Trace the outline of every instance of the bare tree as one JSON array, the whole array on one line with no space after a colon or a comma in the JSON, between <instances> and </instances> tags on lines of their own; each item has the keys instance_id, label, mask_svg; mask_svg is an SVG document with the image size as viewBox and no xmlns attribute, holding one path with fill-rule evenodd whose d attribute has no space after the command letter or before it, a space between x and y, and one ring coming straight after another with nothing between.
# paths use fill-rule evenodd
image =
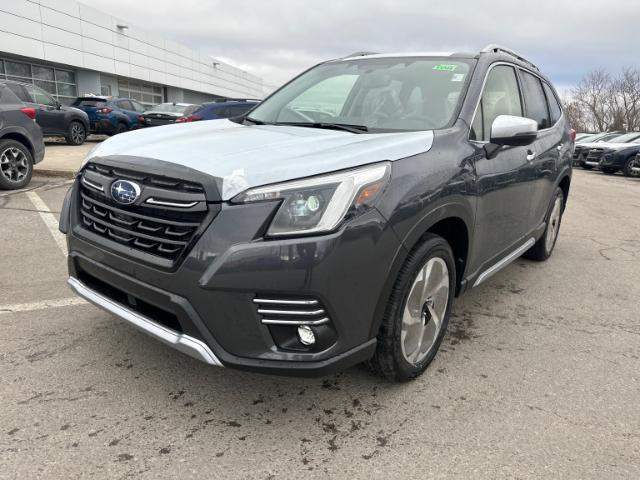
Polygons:
<instances>
[{"instance_id":1,"label":"bare tree","mask_svg":"<svg viewBox=\"0 0 640 480\"><path fill-rule=\"evenodd\" d=\"M634 131L640 130L640 70L632 68L625 68L619 75L614 77L602 69L596 69L586 74L564 102L565 110L576 130L583 131L607 131L611 130Z\"/></svg>"}]
</instances>

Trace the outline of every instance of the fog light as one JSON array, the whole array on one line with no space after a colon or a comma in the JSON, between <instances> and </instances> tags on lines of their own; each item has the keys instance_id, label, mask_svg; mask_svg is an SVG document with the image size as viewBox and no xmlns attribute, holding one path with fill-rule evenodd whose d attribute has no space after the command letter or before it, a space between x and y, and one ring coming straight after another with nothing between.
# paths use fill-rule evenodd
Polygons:
<instances>
[{"instance_id":1,"label":"fog light","mask_svg":"<svg viewBox=\"0 0 640 480\"><path fill-rule=\"evenodd\" d=\"M298 326L298 335L300 342L304 345L309 346L315 344L315 335L312 329L308 326Z\"/></svg>"}]
</instances>

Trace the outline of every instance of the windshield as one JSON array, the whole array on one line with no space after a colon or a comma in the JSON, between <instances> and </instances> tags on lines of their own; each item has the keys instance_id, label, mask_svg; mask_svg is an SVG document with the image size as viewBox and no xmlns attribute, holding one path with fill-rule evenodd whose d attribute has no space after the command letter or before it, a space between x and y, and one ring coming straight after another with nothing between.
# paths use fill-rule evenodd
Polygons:
<instances>
[{"instance_id":1,"label":"windshield","mask_svg":"<svg viewBox=\"0 0 640 480\"><path fill-rule=\"evenodd\" d=\"M187 108L188 108L192 105L184 105L169 103L164 103L155 106L151 108L151 111L158 112L172 113L183 114Z\"/></svg>"},{"instance_id":2,"label":"windshield","mask_svg":"<svg viewBox=\"0 0 640 480\"><path fill-rule=\"evenodd\" d=\"M611 140L610 141L614 143L627 143L637 139L639 136L640 138L640 133L634 132L633 133L629 133L615 137Z\"/></svg>"},{"instance_id":3,"label":"windshield","mask_svg":"<svg viewBox=\"0 0 640 480\"><path fill-rule=\"evenodd\" d=\"M447 58L404 57L400 58L366 58L324 63L310 70L294 80L266 100L250 113L250 120L273 124L290 124L311 125L315 123L338 124L366 127L369 132L382 132L428 130L442 128L451 122L470 69L471 61Z\"/></svg>"}]
</instances>

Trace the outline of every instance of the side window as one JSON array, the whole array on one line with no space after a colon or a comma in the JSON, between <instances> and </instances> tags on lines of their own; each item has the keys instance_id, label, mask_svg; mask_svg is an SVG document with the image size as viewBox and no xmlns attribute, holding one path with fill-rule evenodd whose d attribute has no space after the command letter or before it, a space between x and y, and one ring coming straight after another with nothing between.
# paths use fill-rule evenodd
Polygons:
<instances>
[{"instance_id":1,"label":"side window","mask_svg":"<svg viewBox=\"0 0 640 480\"><path fill-rule=\"evenodd\" d=\"M543 86L547 99L551 120L551 124L553 125L561 118L562 112L560 105L553 91L549 85L543 82Z\"/></svg>"},{"instance_id":2,"label":"side window","mask_svg":"<svg viewBox=\"0 0 640 480\"><path fill-rule=\"evenodd\" d=\"M506 65L499 65L491 69L487 77L481 99L472 124L471 134L470 138L473 140L484 141L489 141L491 128L494 120L500 115L504 115L523 116L523 111L518 84L514 68Z\"/></svg>"},{"instance_id":3,"label":"side window","mask_svg":"<svg viewBox=\"0 0 640 480\"><path fill-rule=\"evenodd\" d=\"M531 119L535 120L538 124L539 129L549 128L551 125L546 100L541 81L533 75L521 70L521 75L523 87L523 91L526 108L526 116Z\"/></svg>"},{"instance_id":4,"label":"side window","mask_svg":"<svg viewBox=\"0 0 640 480\"><path fill-rule=\"evenodd\" d=\"M40 88L36 86L32 86L28 88L31 92L34 99L35 103L42 105L53 106L57 106L56 101L46 92Z\"/></svg>"},{"instance_id":5,"label":"side window","mask_svg":"<svg viewBox=\"0 0 640 480\"><path fill-rule=\"evenodd\" d=\"M231 107L231 111L230 113L232 117L242 115L250 109L253 105L238 105Z\"/></svg>"},{"instance_id":6,"label":"side window","mask_svg":"<svg viewBox=\"0 0 640 480\"><path fill-rule=\"evenodd\" d=\"M33 101L29 94L27 92L23 85L12 83L6 83L6 87L10 90L23 102L32 103Z\"/></svg>"},{"instance_id":7,"label":"side window","mask_svg":"<svg viewBox=\"0 0 640 480\"><path fill-rule=\"evenodd\" d=\"M121 100L117 102L117 106L122 109L130 111L134 109L133 108L130 101L128 100Z\"/></svg>"}]
</instances>

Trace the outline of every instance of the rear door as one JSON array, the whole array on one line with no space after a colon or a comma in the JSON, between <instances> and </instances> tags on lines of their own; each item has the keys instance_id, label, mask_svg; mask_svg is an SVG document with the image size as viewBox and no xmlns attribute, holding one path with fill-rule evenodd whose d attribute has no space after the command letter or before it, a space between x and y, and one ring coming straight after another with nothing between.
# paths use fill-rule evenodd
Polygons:
<instances>
[{"instance_id":1,"label":"rear door","mask_svg":"<svg viewBox=\"0 0 640 480\"><path fill-rule=\"evenodd\" d=\"M538 123L538 135L536 141L529 146L529 156L533 173L532 191L530 202L530 229L534 229L544 221L553 191L559 160L559 156L562 145L563 133L557 123L559 116L556 111L555 121L552 120L543 81L535 75L520 68L520 74L525 106L525 116L534 120Z\"/></svg>"},{"instance_id":2,"label":"rear door","mask_svg":"<svg viewBox=\"0 0 640 480\"><path fill-rule=\"evenodd\" d=\"M128 120L128 127L130 127L138 122L137 118L140 114L136 112L132 103L130 99L122 99L117 101L116 102L116 106L127 116Z\"/></svg>"},{"instance_id":3,"label":"rear door","mask_svg":"<svg viewBox=\"0 0 640 480\"><path fill-rule=\"evenodd\" d=\"M531 168L527 158L528 147L516 147L502 146L488 159L485 149L482 157L475 160L478 193L479 197L476 214L476 226L475 257L484 262L491 260L516 246L528 232L529 228L531 185ZM473 120L469 139L481 145L489 144L492 122L500 115L524 116L524 110L515 67L508 64L497 64L490 69L486 77L484 89Z\"/></svg>"},{"instance_id":4,"label":"rear door","mask_svg":"<svg viewBox=\"0 0 640 480\"><path fill-rule=\"evenodd\" d=\"M36 120L42 129L44 134L58 134L66 132L66 125L65 112L59 108L56 100L41 88L29 84L26 88L36 109Z\"/></svg>"}]
</instances>

